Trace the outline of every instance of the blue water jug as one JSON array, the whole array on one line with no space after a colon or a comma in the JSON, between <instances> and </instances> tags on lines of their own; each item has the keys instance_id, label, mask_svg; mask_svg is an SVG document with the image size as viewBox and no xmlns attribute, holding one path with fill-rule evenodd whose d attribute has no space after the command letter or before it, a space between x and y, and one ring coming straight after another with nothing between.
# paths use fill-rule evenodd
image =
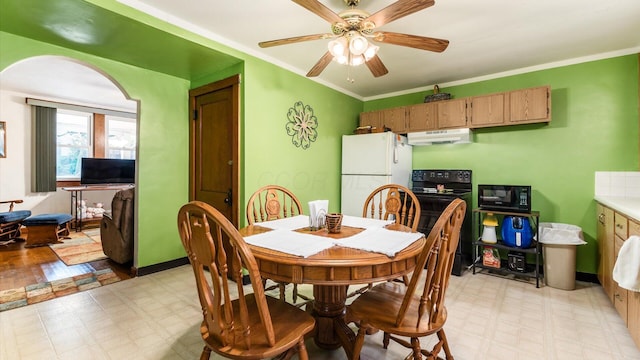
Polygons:
<instances>
[{"instance_id":1,"label":"blue water jug","mask_svg":"<svg viewBox=\"0 0 640 360\"><path fill-rule=\"evenodd\" d=\"M528 248L531 246L533 234L528 217L505 216L503 220L502 228L501 230L503 243L508 246L523 248Z\"/></svg>"}]
</instances>

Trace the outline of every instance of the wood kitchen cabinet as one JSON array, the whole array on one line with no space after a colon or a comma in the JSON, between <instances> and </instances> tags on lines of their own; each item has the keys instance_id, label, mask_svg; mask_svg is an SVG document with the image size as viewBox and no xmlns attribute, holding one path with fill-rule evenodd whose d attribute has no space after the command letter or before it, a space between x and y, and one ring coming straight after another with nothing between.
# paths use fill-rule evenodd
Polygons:
<instances>
[{"instance_id":1,"label":"wood kitchen cabinet","mask_svg":"<svg viewBox=\"0 0 640 360\"><path fill-rule=\"evenodd\" d=\"M459 99L442 101L434 102L437 106L437 129L462 128L467 127L467 99L465 98Z\"/></svg>"},{"instance_id":2,"label":"wood kitchen cabinet","mask_svg":"<svg viewBox=\"0 0 640 360\"><path fill-rule=\"evenodd\" d=\"M370 126L373 128L383 128L382 111L370 111L368 112L364 112L360 113L360 117L359 126L361 127Z\"/></svg>"},{"instance_id":3,"label":"wood kitchen cabinet","mask_svg":"<svg viewBox=\"0 0 640 360\"><path fill-rule=\"evenodd\" d=\"M395 133L406 133L407 131L406 111L405 107L397 107L395 108L385 109L381 111L382 120L384 126L390 129Z\"/></svg>"},{"instance_id":4,"label":"wood kitchen cabinet","mask_svg":"<svg viewBox=\"0 0 640 360\"><path fill-rule=\"evenodd\" d=\"M397 107L360 113L359 126L369 126L377 128L382 128L386 127L397 133L403 134L413 132L460 128L478 128L546 122L550 122L550 86L544 86L499 93Z\"/></svg>"},{"instance_id":5,"label":"wood kitchen cabinet","mask_svg":"<svg viewBox=\"0 0 640 360\"><path fill-rule=\"evenodd\" d=\"M513 91L509 91L509 104L508 123L512 125L529 123L546 122L550 121L550 111L551 107L550 86L537 87Z\"/></svg>"},{"instance_id":6,"label":"wood kitchen cabinet","mask_svg":"<svg viewBox=\"0 0 640 360\"><path fill-rule=\"evenodd\" d=\"M509 110L508 105L508 98L507 93L497 93L488 95L471 97L469 103L471 128L478 128L505 125L506 121L506 116Z\"/></svg>"},{"instance_id":7,"label":"wood kitchen cabinet","mask_svg":"<svg viewBox=\"0 0 640 360\"><path fill-rule=\"evenodd\" d=\"M597 204L597 212L598 216L597 221L597 237L600 256L598 271L598 278L606 294L610 301L613 301L613 290L612 275L614 256L613 258L614 248L614 211L611 209L600 204Z\"/></svg>"},{"instance_id":8,"label":"wood kitchen cabinet","mask_svg":"<svg viewBox=\"0 0 640 360\"><path fill-rule=\"evenodd\" d=\"M381 129L385 127L396 133L407 133L407 124L405 111L405 107L393 108L366 112L360 113L360 119L359 126L369 126Z\"/></svg>"},{"instance_id":9,"label":"wood kitchen cabinet","mask_svg":"<svg viewBox=\"0 0 640 360\"><path fill-rule=\"evenodd\" d=\"M437 129L437 104L432 102L430 103L425 103L409 106L408 105L406 115L407 117L407 132L428 131Z\"/></svg>"},{"instance_id":10,"label":"wood kitchen cabinet","mask_svg":"<svg viewBox=\"0 0 640 360\"><path fill-rule=\"evenodd\" d=\"M630 236L635 235L640 236L640 223L628 217L601 204L597 204L597 234L598 246L600 253L600 262L598 270L598 277L607 295L612 302L615 308L627 326L631 336L635 343L640 349L640 292L635 292L619 287L617 283L612 279L612 273L619 251L623 244Z\"/></svg>"}]
</instances>

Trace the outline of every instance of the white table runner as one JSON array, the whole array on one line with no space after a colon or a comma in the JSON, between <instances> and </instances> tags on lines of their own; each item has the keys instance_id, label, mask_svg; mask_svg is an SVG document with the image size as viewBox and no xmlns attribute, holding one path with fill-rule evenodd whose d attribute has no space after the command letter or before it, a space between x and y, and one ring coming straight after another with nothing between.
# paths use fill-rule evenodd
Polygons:
<instances>
[{"instance_id":1,"label":"white table runner","mask_svg":"<svg viewBox=\"0 0 640 360\"><path fill-rule=\"evenodd\" d=\"M381 253L386 255L392 257L415 241L424 236L423 234L418 232L414 233L389 230L384 228L375 227L366 229L358 234L338 240L333 240L336 245L368 251Z\"/></svg>"},{"instance_id":2,"label":"white table runner","mask_svg":"<svg viewBox=\"0 0 640 360\"><path fill-rule=\"evenodd\" d=\"M309 226L309 217L306 215L298 215L296 216L268 221L257 223L255 225L276 230L277 229L292 230L304 228Z\"/></svg>"},{"instance_id":3,"label":"white table runner","mask_svg":"<svg viewBox=\"0 0 640 360\"><path fill-rule=\"evenodd\" d=\"M282 229L277 229L272 231L244 237L244 240L249 244L290 254L297 256L306 257L310 256L334 246L333 239Z\"/></svg>"},{"instance_id":4,"label":"white table runner","mask_svg":"<svg viewBox=\"0 0 640 360\"><path fill-rule=\"evenodd\" d=\"M381 228L387 225L391 224L395 222L394 220L381 220L377 219L365 218L345 215L343 216L342 225L345 226L368 229L369 228Z\"/></svg>"}]
</instances>

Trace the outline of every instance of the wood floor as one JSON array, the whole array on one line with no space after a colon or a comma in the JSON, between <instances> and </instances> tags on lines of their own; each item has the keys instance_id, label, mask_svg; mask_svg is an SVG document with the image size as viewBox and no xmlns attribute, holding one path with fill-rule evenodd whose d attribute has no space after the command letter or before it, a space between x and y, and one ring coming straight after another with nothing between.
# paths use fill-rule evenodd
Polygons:
<instances>
[{"instance_id":1,"label":"wood floor","mask_svg":"<svg viewBox=\"0 0 640 360\"><path fill-rule=\"evenodd\" d=\"M42 282L62 279L95 271L110 268L123 280L131 278L131 264L120 265L109 259L69 266L62 262L48 246L29 248L24 247L25 241L17 241L7 245L0 245L0 291L11 289Z\"/></svg>"}]
</instances>

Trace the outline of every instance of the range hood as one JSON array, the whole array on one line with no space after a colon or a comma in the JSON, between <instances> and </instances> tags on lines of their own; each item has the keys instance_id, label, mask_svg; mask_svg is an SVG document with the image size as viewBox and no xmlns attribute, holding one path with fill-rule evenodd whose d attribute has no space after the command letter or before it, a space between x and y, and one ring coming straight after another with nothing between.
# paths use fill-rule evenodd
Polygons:
<instances>
[{"instance_id":1,"label":"range hood","mask_svg":"<svg viewBox=\"0 0 640 360\"><path fill-rule=\"evenodd\" d=\"M467 128L462 128L458 129L440 130L421 132L412 132L407 134L408 142L411 145L423 145L446 144L452 144L471 143L472 137L471 130Z\"/></svg>"}]
</instances>

